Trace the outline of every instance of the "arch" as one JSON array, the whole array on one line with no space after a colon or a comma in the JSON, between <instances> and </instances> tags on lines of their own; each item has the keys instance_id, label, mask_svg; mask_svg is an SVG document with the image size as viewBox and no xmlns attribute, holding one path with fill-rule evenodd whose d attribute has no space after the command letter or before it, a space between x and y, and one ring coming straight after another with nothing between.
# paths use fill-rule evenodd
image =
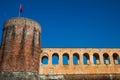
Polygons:
<instances>
[{"instance_id":1,"label":"arch","mask_svg":"<svg viewBox=\"0 0 120 80\"><path fill-rule=\"evenodd\" d=\"M83 63L86 64L90 64L90 58L88 53L84 53L83 56Z\"/></svg>"},{"instance_id":2,"label":"arch","mask_svg":"<svg viewBox=\"0 0 120 80\"><path fill-rule=\"evenodd\" d=\"M103 57L104 64L110 64L110 58L108 54L106 52L105 54L104 52Z\"/></svg>"},{"instance_id":3,"label":"arch","mask_svg":"<svg viewBox=\"0 0 120 80\"><path fill-rule=\"evenodd\" d=\"M74 53L73 56L73 64L79 64L79 54L78 53Z\"/></svg>"},{"instance_id":4,"label":"arch","mask_svg":"<svg viewBox=\"0 0 120 80\"><path fill-rule=\"evenodd\" d=\"M59 62L59 55L56 53L55 52L52 56L52 64L58 64Z\"/></svg>"},{"instance_id":5,"label":"arch","mask_svg":"<svg viewBox=\"0 0 120 80\"><path fill-rule=\"evenodd\" d=\"M93 60L94 64L100 64L100 60L99 55L98 53L94 53L93 56Z\"/></svg>"},{"instance_id":6,"label":"arch","mask_svg":"<svg viewBox=\"0 0 120 80\"><path fill-rule=\"evenodd\" d=\"M48 64L48 57L47 56L43 56L41 61L43 65L44 64Z\"/></svg>"},{"instance_id":7,"label":"arch","mask_svg":"<svg viewBox=\"0 0 120 80\"><path fill-rule=\"evenodd\" d=\"M116 52L115 54L114 52L113 57L114 64L120 64L120 59L118 54Z\"/></svg>"},{"instance_id":8,"label":"arch","mask_svg":"<svg viewBox=\"0 0 120 80\"><path fill-rule=\"evenodd\" d=\"M62 61L64 65L70 64L69 63L69 57L68 53L64 53L62 57Z\"/></svg>"}]
</instances>

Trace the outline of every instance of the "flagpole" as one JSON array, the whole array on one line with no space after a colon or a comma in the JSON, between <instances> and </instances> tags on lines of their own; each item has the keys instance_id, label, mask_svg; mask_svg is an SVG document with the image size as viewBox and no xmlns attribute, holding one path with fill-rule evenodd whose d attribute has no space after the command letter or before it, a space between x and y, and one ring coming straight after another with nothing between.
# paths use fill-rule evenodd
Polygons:
<instances>
[{"instance_id":1,"label":"flagpole","mask_svg":"<svg viewBox=\"0 0 120 80\"><path fill-rule=\"evenodd\" d=\"M19 8L19 12L18 17L20 17L20 5Z\"/></svg>"},{"instance_id":2,"label":"flagpole","mask_svg":"<svg viewBox=\"0 0 120 80\"><path fill-rule=\"evenodd\" d=\"M19 12L19 18L22 12L22 5L20 3Z\"/></svg>"},{"instance_id":3,"label":"flagpole","mask_svg":"<svg viewBox=\"0 0 120 80\"><path fill-rule=\"evenodd\" d=\"M20 16L20 9L19 11L19 18Z\"/></svg>"}]
</instances>

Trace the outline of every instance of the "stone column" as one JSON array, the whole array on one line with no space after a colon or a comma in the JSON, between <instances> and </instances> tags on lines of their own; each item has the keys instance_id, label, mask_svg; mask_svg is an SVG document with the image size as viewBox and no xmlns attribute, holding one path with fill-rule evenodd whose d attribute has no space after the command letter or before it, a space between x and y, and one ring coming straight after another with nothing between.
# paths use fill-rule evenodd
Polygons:
<instances>
[{"instance_id":1,"label":"stone column","mask_svg":"<svg viewBox=\"0 0 120 80\"><path fill-rule=\"evenodd\" d=\"M110 64L114 64L114 62L113 57L112 50L109 55L110 59ZM116 62L117 64L117 61Z\"/></svg>"},{"instance_id":2,"label":"stone column","mask_svg":"<svg viewBox=\"0 0 120 80\"><path fill-rule=\"evenodd\" d=\"M59 65L63 65L62 60L62 55L60 53L59 58Z\"/></svg>"},{"instance_id":3,"label":"stone column","mask_svg":"<svg viewBox=\"0 0 120 80\"><path fill-rule=\"evenodd\" d=\"M101 51L99 54L100 62L100 64L104 64L103 55Z\"/></svg>"}]
</instances>

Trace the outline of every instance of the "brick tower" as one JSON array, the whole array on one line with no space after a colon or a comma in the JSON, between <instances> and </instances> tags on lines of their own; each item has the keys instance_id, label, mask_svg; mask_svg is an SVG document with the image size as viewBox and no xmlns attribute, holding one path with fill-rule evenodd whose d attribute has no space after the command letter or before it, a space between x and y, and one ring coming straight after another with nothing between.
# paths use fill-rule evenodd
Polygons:
<instances>
[{"instance_id":1,"label":"brick tower","mask_svg":"<svg viewBox=\"0 0 120 80\"><path fill-rule=\"evenodd\" d=\"M0 80L38 80L38 76L39 66L39 61L40 47L40 38L41 28L39 24L33 20L26 18L18 17L14 17L16 18L11 18L9 19L5 22L3 31L2 40L0 51Z\"/></svg>"}]
</instances>

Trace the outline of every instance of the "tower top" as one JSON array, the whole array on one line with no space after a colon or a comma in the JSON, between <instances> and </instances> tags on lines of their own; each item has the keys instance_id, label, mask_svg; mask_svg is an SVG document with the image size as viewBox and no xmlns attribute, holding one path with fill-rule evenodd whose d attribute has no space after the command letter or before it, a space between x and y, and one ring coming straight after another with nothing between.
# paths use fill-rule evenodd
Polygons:
<instances>
[{"instance_id":1,"label":"tower top","mask_svg":"<svg viewBox=\"0 0 120 80\"><path fill-rule=\"evenodd\" d=\"M34 27L41 32L41 25L36 21L28 18L20 17L12 17L14 18L10 18L5 21L4 27L7 27L9 25L13 25L20 24L21 26L21 24Z\"/></svg>"}]
</instances>

